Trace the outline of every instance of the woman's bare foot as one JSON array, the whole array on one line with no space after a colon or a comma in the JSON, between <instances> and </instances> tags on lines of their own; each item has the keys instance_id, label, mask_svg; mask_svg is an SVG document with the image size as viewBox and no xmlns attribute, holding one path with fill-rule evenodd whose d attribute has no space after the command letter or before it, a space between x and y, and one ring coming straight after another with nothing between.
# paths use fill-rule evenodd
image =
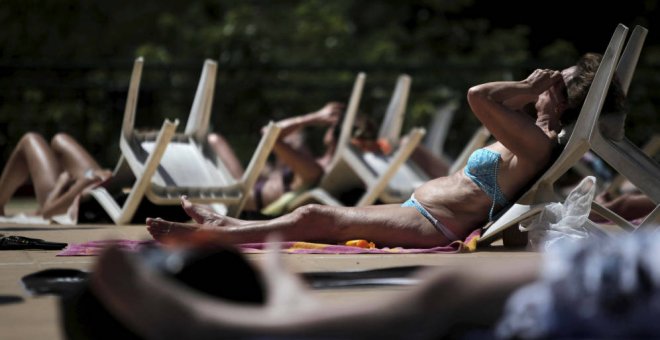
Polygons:
<instances>
[{"instance_id":1,"label":"woman's bare foot","mask_svg":"<svg viewBox=\"0 0 660 340\"><path fill-rule=\"evenodd\" d=\"M205 205L194 204L187 199L185 195L181 197L181 203L183 208L187 215L193 219L196 223L212 226L237 226L246 225L248 222L222 215L215 212Z\"/></svg>"},{"instance_id":2,"label":"woman's bare foot","mask_svg":"<svg viewBox=\"0 0 660 340\"><path fill-rule=\"evenodd\" d=\"M158 241L163 241L169 238L175 238L179 236L185 235L202 230L212 229L215 227L210 227L194 223L184 223L167 221L160 218L146 218L147 229L154 239Z\"/></svg>"}]
</instances>

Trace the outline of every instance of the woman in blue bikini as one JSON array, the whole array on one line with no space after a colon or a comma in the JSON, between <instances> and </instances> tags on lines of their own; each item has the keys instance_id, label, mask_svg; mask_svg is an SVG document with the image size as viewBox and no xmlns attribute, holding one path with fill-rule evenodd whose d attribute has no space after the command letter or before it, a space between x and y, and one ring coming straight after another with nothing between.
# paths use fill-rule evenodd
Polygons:
<instances>
[{"instance_id":1,"label":"woman in blue bikini","mask_svg":"<svg viewBox=\"0 0 660 340\"><path fill-rule=\"evenodd\" d=\"M378 205L366 207L337 207L311 204L301 207L289 214L268 221L247 221L214 214L203 207L192 204L183 197L182 207L195 222L190 224L171 222L156 218L147 219L148 231L158 240L202 229L211 230L224 242L234 243L263 242L271 232L278 232L284 240L308 241L334 243L352 239L367 239L381 246L426 247L446 245L453 241L463 239L476 228L481 226L522 192L553 160L559 145L557 137L563 125L576 118L602 57L597 54L585 54L574 67L561 71L537 69L522 81L501 81L482 84L469 89L467 98L472 111L498 141L472 154L464 171L431 180L416 189L411 198L402 205Z\"/></svg>"}]
</instances>

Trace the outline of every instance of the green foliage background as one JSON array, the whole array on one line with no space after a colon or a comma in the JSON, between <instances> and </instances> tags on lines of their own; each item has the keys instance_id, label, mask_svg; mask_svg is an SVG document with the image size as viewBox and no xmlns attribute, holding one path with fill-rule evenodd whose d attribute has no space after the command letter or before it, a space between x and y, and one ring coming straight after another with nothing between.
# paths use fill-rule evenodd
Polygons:
<instances>
[{"instance_id":1,"label":"green foliage background","mask_svg":"<svg viewBox=\"0 0 660 340\"><path fill-rule=\"evenodd\" d=\"M314 110L331 100L346 101L357 72L367 71L367 87L360 109L378 119L384 110L398 75L407 72L414 79L404 128L429 124L438 107L452 100L460 104L445 148L450 155L456 155L478 125L465 103L464 95L468 87L476 83L504 78L520 79L537 67L561 68L570 65L581 53L572 42L558 39L538 51L530 51L530 27L513 23L504 27L494 26L490 19L497 14L477 15L471 12L475 5L472 0L359 1L343 0L274 1L240 0L210 1L145 0L138 2L123 0L5 0L0 3L0 48L0 147L3 163L21 135L28 131L42 132L47 138L60 131L67 132L82 142L104 166L113 167L119 153L117 144L132 61L137 56L145 56L145 66L139 100L137 127L159 127L164 118L179 118L185 123L204 59L216 59L219 66L211 128L227 136L245 162L260 139L259 128L269 121ZM629 138L641 144L657 129L657 105L660 100L659 45L647 43L630 94ZM604 49L615 26L614 22L604 27L597 38ZM648 26L652 20L640 12L634 22L623 22L632 28L636 22ZM647 1L648 6L655 8L658 1Z\"/></svg>"}]
</instances>

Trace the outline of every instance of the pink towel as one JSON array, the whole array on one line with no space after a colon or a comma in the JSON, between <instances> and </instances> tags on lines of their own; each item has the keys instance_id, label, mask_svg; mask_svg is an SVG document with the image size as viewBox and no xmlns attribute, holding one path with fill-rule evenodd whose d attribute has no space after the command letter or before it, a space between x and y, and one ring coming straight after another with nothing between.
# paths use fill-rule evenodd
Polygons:
<instances>
[{"instance_id":1,"label":"pink towel","mask_svg":"<svg viewBox=\"0 0 660 340\"><path fill-rule=\"evenodd\" d=\"M476 250L476 242L479 238L481 234L481 230L477 229L470 234L464 241L455 241L446 246L427 248L409 248L397 247L391 248L387 247L370 249L343 245L336 245L305 242L282 242L280 247L284 253L301 254L408 254L433 253L449 253L470 252ZM56 256L83 256L98 255L104 247L113 244L117 244L122 248L129 251L137 251L142 247L156 242L152 241L114 240L105 240L101 241L94 241L77 244L70 244L60 252ZM266 251L267 247L267 243L247 243L236 246L245 253L262 253Z\"/></svg>"},{"instance_id":2,"label":"pink towel","mask_svg":"<svg viewBox=\"0 0 660 340\"><path fill-rule=\"evenodd\" d=\"M136 252L144 246L156 243L155 241L116 240L102 240L98 241L92 241L76 244L74 243L70 243L55 256L95 256L100 254L105 247L116 244L122 249L130 251Z\"/></svg>"}]
</instances>

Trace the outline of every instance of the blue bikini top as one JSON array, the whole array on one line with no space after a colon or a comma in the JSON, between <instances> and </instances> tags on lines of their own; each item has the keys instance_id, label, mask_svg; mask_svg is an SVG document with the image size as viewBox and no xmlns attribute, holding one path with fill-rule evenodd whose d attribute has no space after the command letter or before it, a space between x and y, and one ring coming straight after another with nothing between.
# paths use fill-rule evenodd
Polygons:
<instances>
[{"instance_id":1,"label":"blue bikini top","mask_svg":"<svg viewBox=\"0 0 660 340\"><path fill-rule=\"evenodd\" d=\"M467 162L464 172L474 183L493 200L489 213L489 220L492 222L495 205L508 206L509 202L503 193L497 182L497 176L499 167L500 157L499 153L491 150L482 148L475 151L471 154Z\"/></svg>"}]
</instances>

